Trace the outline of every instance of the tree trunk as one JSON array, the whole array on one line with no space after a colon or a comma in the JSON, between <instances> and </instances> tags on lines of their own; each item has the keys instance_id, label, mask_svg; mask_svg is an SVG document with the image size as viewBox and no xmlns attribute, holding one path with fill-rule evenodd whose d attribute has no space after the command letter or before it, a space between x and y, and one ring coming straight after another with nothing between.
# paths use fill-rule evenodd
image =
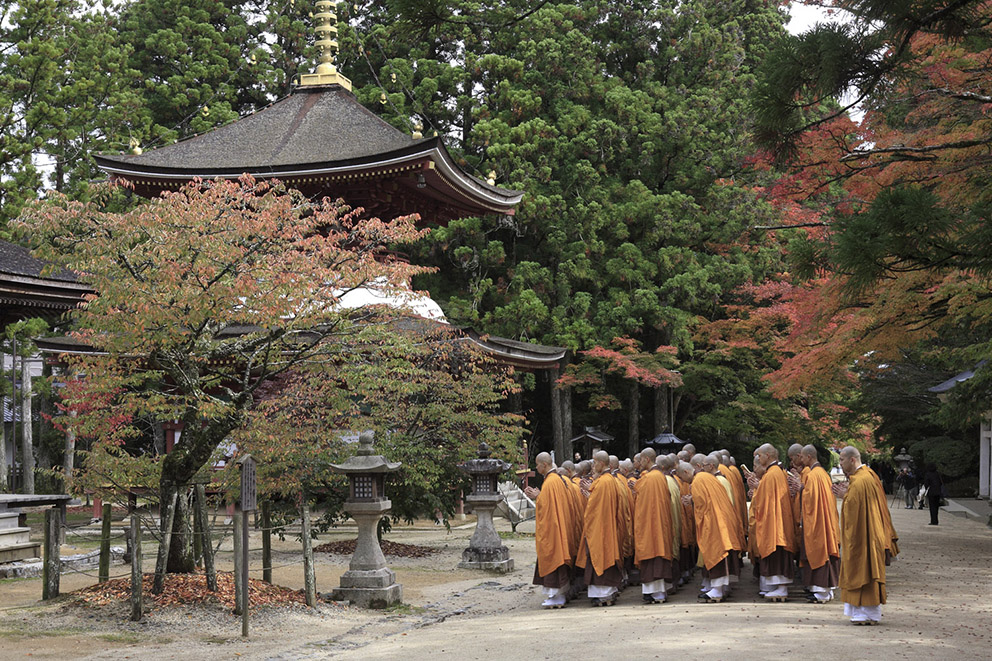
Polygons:
<instances>
[{"instance_id":1,"label":"tree trunk","mask_svg":"<svg viewBox=\"0 0 992 661\"><path fill-rule=\"evenodd\" d=\"M70 425L65 434L65 445L63 461L63 487L66 494L70 494L73 484L74 458L76 442L76 434L74 430ZM74 410L69 413L70 418L77 418L77 412Z\"/></svg>"},{"instance_id":2,"label":"tree trunk","mask_svg":"<svg viewBox=\"0 0 992 661\"><path fill-rule=\"evenodd\" d=\"M161 594L163 590L165 577L170 550L176 508L177 490L174 484L163 482L160 488L160 541L156 563L155 575L152 592L156 594Z\"/></svg>"},{"instance_id":3,"label":"tree trunk","mask_svg":"<svg viewBox=\"0 0 992 661\"><path fill-rule=\"evenodd\" d=\"M152 425L153 444L157 455L161 456L166 453L165 438L164 430L161 422L155 421Z\"/></svg>"},{"instance_id":4,"label":"tree trunk","mask_svg":"<svg viewBox=\"0 0 992 661\"><path fill-rule=\"evenodd\" d=\"M573 459L572 455L574 451L571 445L570 441L573 436L572 419L572 392L570 387L563 387L561 391L562 424L564 437L564 444L567 455L562 457L562 461Z\"/></svg>"},{"instance_id":5,"label":"tree trunk","mask_svg":"<svg viewBox=\"0 0 992 661\"><path fill-rule=\"evenodd\" d=\"M199 529L202 535L201 547L203 555L204 568L207 578L208 589L214 592L218 591L211 532L208 520L205 486L199 483L195 487L196 502L195 507L195 515L199 520Z\"/></svg>"},{"instance_id":6,"label":"tree trunk","mask_svg":"<svg viewBox=\"0 0 992 661\"><path fill-rule=\"evenodd\" d=\"M553 434L553 445L555 453L555 463L559 464L566 459L569 458L565 446L565 436L562 423L561 392L556 383L558 376L558 370L556 369L548 372L551 401L552 424Z\"/></svg>"},{"instance_id":7,"label":"tree trunk","mask_svg":"<svg viewBox=\"0 0 992 661\"><path fill-rule=\"evenodd\" d=\"M31 381L30 366L27 357L22 357L21 361L22 373L22 403L21 412L23 479L23 494L35 494L35 489L34 473L35 465L32 422Z\"/></svg>"},{"instance_id":8,"label":"tree trunk","mask_svg":"<svg viewBox=\"0 0 992 661\"><path fill-rule=\"evenodd\" d=\"M654 414L654 432L655 436L671 431L671 427L669 419L669 386L661 386L653 389L654 397L654 404L653 408Z\"/></svg>"},{"instance_id":9,"label":"tree trunk","mask_svg":"<svg viewBox=\"0 0 992 661\"><path fill-rule=\"evenodd\" d=\"M180 487L177 492L176 503L171 542L168 559L167 568L167 573L194 573L196 568L192 543L191 512L189 497L189 489L185 487Z\"/></svg>"},{"instance_id":10,"label":"tree trunk","mask_svg":"<svg viewBox=\"0 0 992 661\"><path fill-rule=\"evenodd\" d=\"M639 385L635 382L630 384L629 395L628 422L628 457L633 457L639 450L640 435L639 430L639 412L640 407L639 390Z\"/></svg>"}]
</instances>

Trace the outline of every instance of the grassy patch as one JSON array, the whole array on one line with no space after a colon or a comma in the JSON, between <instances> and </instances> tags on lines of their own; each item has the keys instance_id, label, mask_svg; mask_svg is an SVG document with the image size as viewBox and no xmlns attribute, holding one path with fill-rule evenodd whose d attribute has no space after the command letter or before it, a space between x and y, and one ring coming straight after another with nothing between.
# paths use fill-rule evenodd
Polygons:
<instances>
[{"instance_id":1,"label":"grassy patch","mask_svg":"<svg viewBox=\"0 0 992 661\"><path fill-rule=\"evenodd\" d=\"M426 608L404 603L397 603L387 608L386 612L391 614L404 615L417 615L425 613L427 610Z\"/></svg>"},{"instance_id":2,"label":"grassy patch","mask_svg":"<svg viewBox=\"0 0 992 661\"><path fill-rule=\"evenodd\" d=\"M530 539L534 538L534 533L519 532L505 531L497 531L500 538L503 539L508 539L512 540L517 539Z\"/></svg>"}]
</instances>

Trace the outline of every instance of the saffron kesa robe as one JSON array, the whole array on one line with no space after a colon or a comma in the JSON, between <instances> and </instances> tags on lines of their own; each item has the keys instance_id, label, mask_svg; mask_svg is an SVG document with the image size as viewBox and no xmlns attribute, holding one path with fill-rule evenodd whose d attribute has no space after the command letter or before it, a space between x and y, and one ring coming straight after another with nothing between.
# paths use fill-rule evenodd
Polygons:
<instances>
[{"instance_id":1,"label":"saffron kesa robe","mask_svg":"<svg viewBox=\"0 0 992 661\"><path fill-rule=\"evenodd\" d=\"M746 533L748 530L748 511L746 495L746 489L742 474L736 466L730 465L720 466L720 472L724 474L730 482L734 492L734 505L741 521L742 527Z\"/></svg>"},{"instance_id":2,"label":"saffron kesa robe","mask_svg":"<svg viewBox=\"0 0 992 661\"><path fill-rule=\"evenodd\" d=\"M739 519L723 485L717 480L715 476L705 472L696 473L691 485L692 505L695 522L696 537L702 565L708 570L713 568L726 558L730 552L743 550Z\"/></svg>"},{"instance_id":3,"label":"saffron kesa robe","mask_svg":"<svg viewBox=\"0 0 992 661\"><path fill-rule=\"evenodd\" d=\"M883 511L887 511L887 506L880 506L875 487L873 474L867 466L862 465L849 479L850 483L842 504L840 521L842 557L839 585L843 601L854 606L875 606L886 603L886 551L890 542L889 532L883 517Z\"/></svg>"},{"instance_id":4,"label":"saffron kesa robe","mask_svg":"<svg viewBox=\"0 0 992 661\"><path fill-rule=\"evenodd\" d=\"M673 525L672 535L673 539L673 553L675 559L679 558L679 552L681 544L681 523L682 515L681 492L678 482L675 477L665 474L670 496L669 500Z\"/></svg>"},{"instance_id":5,"label":"saffron kesa robe","mask_svg":"<svg viewBox=\"0 0 992 661\"><path fill-rule=\"evenodd\" d=\"M803 548L806 561L811 569L815 570L827 564L831 557L839 557L839 528L836 498L832 491L832 483L830 477L824 469L817 464L805 478L802 494L802 520Z\"/></svg>"},{"instance_id":6,"label":"saffron kesa robe","mask_svg":"<svg viewBox=\"0 0 992 661\"><path fill-rule=\"evenodd\" d=\"M751 508L754 512L755 526L755 542L754 546L759 558L769 558L779 547L793 554L797 553L796 527L793 515L793 506L785 473L777 463L769 466L760 481L752 499Z\"/></svg>"},{"instance_id":7,"label":"saffron kesa robe","mask_svg":"<svg viewBox=\"0 0 992 661\"><path fill-rule=\"evenodd\" d=\"M886 564L892 558L898 555L899 551L898 544L898 535L895 530L891 520L891 515L889 511L887 499L884 488L878 475L869 467L865 466L868 473L873 479L876 497L879 503L882 519L887 531L887 549Z\"/></svg>"},{"instance_id":8,"label":"saffron kesa robe","mask_svg":"<svg viewBox=\"0 0 992 661\"><path fill-rule=\"evenodd\" d=\"M584 513L583 539L576 565L583 568L591 566L594 575L601 576L607 571L621 563L620 550L620 543L617 526L619 503L616 481L609 473L604 473L592 481L589 490L590 494Z\"/></svg>"},{"instance_id":9,"label":"saffron kesa robe","mask_svg":"<svg viewBox=\"0 0 992 661\"><path fill-rule=\"evenodd\" d=\"M535 538L537 554L537 561L534 583L551 587L563 587L568 583L577 548L575 512L576 507L572 494L573 485L565 477L550 471L546 476L535 503Z\"/></svg>"},{"instance_id":10,"label":"saffron kesa robe","mask_svg":"<svg viewBox=\"0 0 992 661\"><path fill-rule=\"evenodd\" d=\"M653 468L640 476L636 486L637 493L634 515L634 528L636 532L634 540L635 562L639 565L645 561L657 558L662 558L669 561L674 559L670 495L666 477L658 468Z\"/></svg>"}]
</instances>

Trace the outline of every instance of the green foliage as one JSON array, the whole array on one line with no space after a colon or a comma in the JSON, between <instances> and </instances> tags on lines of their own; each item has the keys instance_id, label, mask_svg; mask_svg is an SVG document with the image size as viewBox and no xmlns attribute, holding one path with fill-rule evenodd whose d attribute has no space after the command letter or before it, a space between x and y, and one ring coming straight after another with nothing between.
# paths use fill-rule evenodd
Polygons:
<instances>
[{"instance_id":1,"label":"green foliage","mask_svg":"<svg viewBox=\"0 0 992 661\"><path fill-rule=\"evenodd\" d=\"M948 479L955 479L974 472L977 464L978 446L977 442L969 442L944 436L926 438L911 444L908 448L909 453L914 457L915 464L920 467L924 467L932 463L936 465L939 472Z\"/></svg>"}]
</instances>

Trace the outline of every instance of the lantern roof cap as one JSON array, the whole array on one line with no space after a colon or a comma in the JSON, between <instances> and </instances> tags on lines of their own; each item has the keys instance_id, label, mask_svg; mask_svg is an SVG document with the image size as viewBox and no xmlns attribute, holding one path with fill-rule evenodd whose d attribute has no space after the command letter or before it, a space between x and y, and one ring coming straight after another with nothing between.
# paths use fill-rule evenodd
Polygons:
<instances>
[{"instance_id":1,"label":"lantern roof cap","mask_svg":"<svg viewBox=\"0 0 992 661\"><path fill-rule=\"evenodd\" d=\"M402 462L389 462L381 455L372 454L374 438L372 431L361 432L359 439L359 448L357 454L349 458L341 464L331 464L331 468L337 473L384 473L397 471L401 466Z\"/></svg>"},{"instance_id":2,"label":"lantern roof cap","mask_svg":"<svg viewBox=\"0 0 992 661\"><path fill-rule=\"evenodd\" d=\"M497 474L509 469L512 465L502 460L489 457L491 453L488 446L484 441L479 443L478 458L466 461L458 465L461 470L472 475L481 474Z\"/></svg>"}]
</instances>

